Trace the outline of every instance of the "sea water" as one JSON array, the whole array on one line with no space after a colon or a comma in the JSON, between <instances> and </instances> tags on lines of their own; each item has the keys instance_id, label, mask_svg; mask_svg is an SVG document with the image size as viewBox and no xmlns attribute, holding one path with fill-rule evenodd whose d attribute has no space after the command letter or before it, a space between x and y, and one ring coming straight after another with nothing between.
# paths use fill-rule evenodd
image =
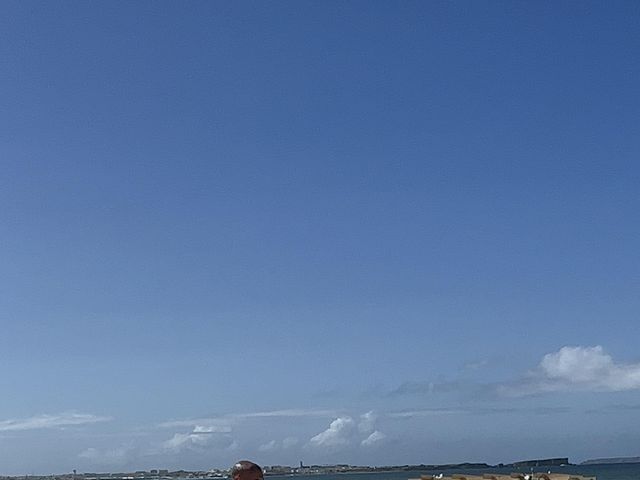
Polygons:
<instances>
[{"instance_id":1,"label":"sea water","mask_svg":"<svg viewBox=\"0 0 640 480\"><path fill-rule=\"evenodd\" d=\"M532 468L518 468L509 467L499 468L472 469L455 469L420 471L421 470L385 472L375 473L371 472L361 473L330 474L314 475L304 475L301 480L407 480L411 478L419 478L421 474L436 475L441 473L445 476L459 473L481 475L489 473L508 474L513 472L530 473ZM534 467L533 472L545 472L573 474L585 476L595 476L599 480L640 480L640 462L630 464L602 464L582 466L578 465ZM291 476L270 476L269 479L291 480Z\"/></svg>"}]
</instances>

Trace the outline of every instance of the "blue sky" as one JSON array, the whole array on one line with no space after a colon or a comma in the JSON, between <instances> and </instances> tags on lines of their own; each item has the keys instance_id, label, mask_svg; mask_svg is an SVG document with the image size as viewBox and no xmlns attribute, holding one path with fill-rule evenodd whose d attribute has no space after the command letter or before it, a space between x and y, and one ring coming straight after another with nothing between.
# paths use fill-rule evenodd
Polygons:
<instances>
[{"instance_id":1,"label":"blue sky","mask_svg":"<svg viewBox=\"0 0 640 480\"><path fill-rule=\"evenodd\" d=\"M0 8L0 228L0 391L0 463L6 474L158 468L211 468L247 456L265 464L332 462L383 464L477 461L497 462L567 454L575 461L598 456L637 455L640 427L639 282L640 199L638 194L640 5L636 2L277 2L4 2Z\"/></svg>"}]
</instances>

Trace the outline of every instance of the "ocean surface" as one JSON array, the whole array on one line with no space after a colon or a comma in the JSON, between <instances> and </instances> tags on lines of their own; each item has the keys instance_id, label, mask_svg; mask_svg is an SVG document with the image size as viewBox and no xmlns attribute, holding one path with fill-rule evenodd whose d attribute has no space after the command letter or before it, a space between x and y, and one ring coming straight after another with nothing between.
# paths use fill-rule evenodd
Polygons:
<instances>
[{"instance_id":1,"label":"ocean surface","mask_svg":"<svg viewBox=\"0 0 640 480\"><path fill-rule=\"evenodd\" d=\"M518 472L529 473L532 469L528 468L517 469L513 468L489 468L485 469L450 469L439 471L434 470L424 471L370 473L352 473L296 476L295 478L301 480L407 480L411 478L419 478L421 473L430 474L443 473L445 477L455 473L477 474L481 475L487 473L497 473L508 474L512 472ZM545 472L578 474L585 476L595 476L599 480L640 480L640 462L631 464L606 464L582 466L547 467L537 467L533 469L534 472ZM291 479L291 476L271 476L267 479Z\"/></svg>"}]
</instances>

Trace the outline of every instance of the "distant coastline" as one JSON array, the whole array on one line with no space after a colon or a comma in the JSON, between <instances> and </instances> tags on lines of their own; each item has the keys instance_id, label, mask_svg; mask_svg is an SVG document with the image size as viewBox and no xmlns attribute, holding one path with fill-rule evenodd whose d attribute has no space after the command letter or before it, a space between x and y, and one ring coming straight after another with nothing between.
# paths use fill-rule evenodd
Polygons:
<instances>
[{"instance_id":1,"label":"distant coastline","mask_svg":"<svg viewBox=\"0 0 640 480\"><path fill-rule=\"evenodd\" d=\"M580 470L580 467L605 467L609 465L640 465L640 457L620 457L589 459L578 464L572 463L565 456L556 458L537 459L506 463L491 464L478 462L466 462L451 464L416 464L377 466L361 466L346 464L305 465L301 462L299 466L272 465L263 467L265 476L275 477L309 476L361 474L405 474L407 479L419 472L424 474L419 477L425 477L438 473L434 478L443 478L443 473L451 478L461 478L460 472L475 476L491 477L487 472L500 476L509 475L513 478L519 472L525 474L536 471L545 473L553 471L558 473L587 474L592 477L594 472L587 470ZM126 472L106 472L102 473L78 472L42 475L0 475L0 480L170 480L229 480L229 469L214 468L204 471L155 469ZM604 480L619 480L616 476L597 475ZM564 467L572 467L574 470L565 470Z\"/></svg>"},{"instance_id":2,"label":"distant coastline","mask_svg":"<svg viewBox=\"0 0 640 480\"><path fill-rule=\"evenodd\" d=\"M580 465L594 465L633 464L640 464L640 456L635 456L633 457L617 457L607 458L591 459L581 462Z\"/></svg>"},{"instance_id":3,"label":"distant coastline","mask_svg":"<svg viewBox=\"0 0 640 480\"><path fill-rule=\"evenodd\" d=\"M264 471L265 475L295 475L349 473L401 472L430 471L465 470L479 470L495 468L512 468L554 466L560 466L571 465L567 457L555 457L557 458L536 459L521 461L510 463L500 463L496 465L477 462L467 462L452 464L426 464L406 465L384 466L355 466L347 464L327 465L305 465L301 462L299 466L295 467L277 465L264 467Z\"/></svg>"}]
</instances>

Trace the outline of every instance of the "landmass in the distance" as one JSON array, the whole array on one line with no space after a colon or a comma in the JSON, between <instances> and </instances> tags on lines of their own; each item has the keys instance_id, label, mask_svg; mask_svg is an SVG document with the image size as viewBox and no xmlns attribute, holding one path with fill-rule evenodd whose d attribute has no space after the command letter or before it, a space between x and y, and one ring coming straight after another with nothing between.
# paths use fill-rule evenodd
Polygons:
<instances>
[{"instance_id":1,"label":"landmass in the distance","mask_svg":"<svg viewBox=\"0 0 640 480\"><path fill-rule=\"evenodd\" d=\"M590 459L585 461L580 464L582 465L608 464L617 464L636 463L640 463L640 456L633 457L620 457L608 458Z\"/></svg>"}]
</instances>

